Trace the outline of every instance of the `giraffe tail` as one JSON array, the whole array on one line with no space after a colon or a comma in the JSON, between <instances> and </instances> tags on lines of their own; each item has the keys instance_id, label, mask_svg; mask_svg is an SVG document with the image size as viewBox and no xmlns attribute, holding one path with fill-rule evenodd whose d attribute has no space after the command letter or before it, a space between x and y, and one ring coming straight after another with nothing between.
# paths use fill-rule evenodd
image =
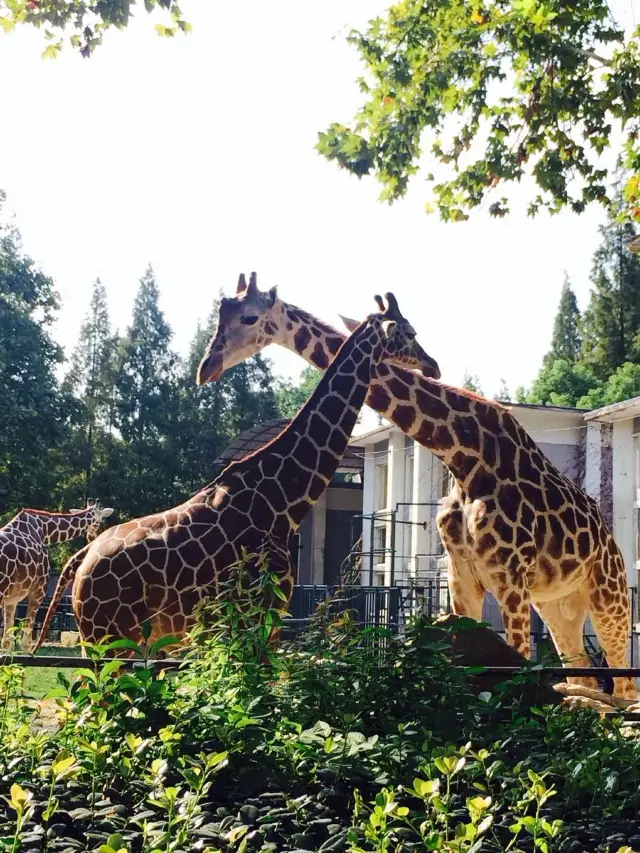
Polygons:
<instances>
[{"instance_id":1,"label":"giraffe tail","mask_svg":"<svg viewBox=\"0 0 640 853\"><path fill-rule=\"evenodd\" d=\"M39 636L31 654L36 653L42 645L45 639L52 619L55 611L63 595L69 586L74 580L77 570L81 564L91 543L90 543L74 554L66 563L58 579L54 594L47 610Z\"/></svg>"}]
</instances>

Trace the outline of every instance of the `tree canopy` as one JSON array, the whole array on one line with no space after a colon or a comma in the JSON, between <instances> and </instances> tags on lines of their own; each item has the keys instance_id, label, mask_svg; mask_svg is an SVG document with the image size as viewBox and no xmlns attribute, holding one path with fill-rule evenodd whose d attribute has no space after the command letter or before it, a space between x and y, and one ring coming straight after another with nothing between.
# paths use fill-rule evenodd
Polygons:
<instances>
[{"instance_id":1,"label":"tree canopy","mask_svg":"<svg viewBox=\"0 0 640 853\"><path fill-rule=\"evenodd\" d=\"M132 0L64 0L0 0L0 28L6 32L13 30L17 24L29 24L43 29L48 45L42 55L46 58L54 58L62 48L64 35L69 34L69 43L88 58L101 43L104 33L111 28L126 29L137 9L143 8L149 13L160 10L165 12L167 23L155 23L156 30L160 36L172 37L179 32L189 32L192 26L183 18L181 10L176 0L144 0L143 4Z\"/></svg>"},{"instance_id":2,"label":"tree canopy","mask_svg":"<svg viewBox=\"0 0 640 853\"><path fill-rule=\"evenodd\" d=\"M619 155L631 173L626 184L623 215L640 220L640 58L639 29L627 37L605 0L579 0L570 4L557 0L401 0L390 7L386 16L373 19L365 31L352 31L349 38L367 69L360 82L363 104L350 124L334 123L319 135L318 151L359 177L372 174L382 183L382 199L392 202L405 194L411 177L417 173L422 153L428 153L433 171L425 175L434 193L427 210L437 209L442 220L460 221L491 198L489 213L500 218L511 210L506 187L528 176L532 180L527 209L531 216L543 209L555 212L567 207L578 213L593 201L608 206L613 196L613 168ZM602 152L610 153L612 161L608 166Z\"/></svg>"}]
</instances>

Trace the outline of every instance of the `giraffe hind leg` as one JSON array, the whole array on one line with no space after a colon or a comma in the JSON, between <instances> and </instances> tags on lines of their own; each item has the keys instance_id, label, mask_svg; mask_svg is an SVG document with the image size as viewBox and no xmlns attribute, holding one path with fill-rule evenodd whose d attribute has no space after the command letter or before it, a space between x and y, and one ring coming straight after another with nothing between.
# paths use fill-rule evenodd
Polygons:
<instances>
[{"instance_id":1,"label":"giraffe hind leg","mask_svg":"<svg viewBox=\"0 0 640 853\"><path fill-rule=\"evenodd\" d=\"M608 666L612 668L627 668L629 664L628 648L631 638L632 623L630 602L625 577L621 576L616 594L612 594L608 589L604 590L601 586L591 588L589 614L595 631L606 658ZM626 699L636 699L638 694L635 679L630 677L615 677L614 682L614 696Z\"/></svg>"}]
</instances>

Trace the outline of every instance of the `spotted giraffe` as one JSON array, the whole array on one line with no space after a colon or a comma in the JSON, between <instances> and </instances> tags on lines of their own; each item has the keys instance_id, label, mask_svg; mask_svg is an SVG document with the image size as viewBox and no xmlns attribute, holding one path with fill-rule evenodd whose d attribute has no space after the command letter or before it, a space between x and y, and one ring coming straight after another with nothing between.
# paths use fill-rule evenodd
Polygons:
<instances>
[{"instance_id":1,"label":"spotted giraffe","mask_svg":"<svg viewBox=\"0 0 640 853\"><path fill-rule=\"evenodd\" d=\"M10 643L17 605L26 598L28 603L23 638L23 649L28 652L33 645L32 634L35 617L45 596L50 570L49 556L46 549L47 545L71 540L84 535L90 543L95 539L102 521L113 513L113 508L102 508L96 504L89 504L85 510L72 510L68 513L52 513L40 510L23 509L0 530L0 598L4 617L2 647L7 648Z\"/></svg>"},{"instance_id":2,"label":"spotted giraffe","mask_svg":"<svg viewBox=\"0 0 640 853\"><path fill-rule=\"evenodd\" d=\"M382 364L370 388L366 403L439 458L450 471L455 484L435 519L448 557L448 579L454 613L481 620L485 591L492 592L500 607L509 643L526 656L530 657L530 604L542 616L565 665L590 666L584 647L583 626L589 614L610 667L628 667L627 649L631 630L631 613L625 568L620 550L607 527L596 502L555 468L509 411L500 404L391 365ZM221 299L218 325L199 367L199 379L217 379L228 369L275 342L299 355L323 371L331 362L346 336L304 311L279 299L276 287L261 293L254 275L248 285L238 286L235 297ZM614 691L618 697L636 697L636 683L630 678L616 678ZM569 682L597 688L594 678L569 678ZM350 330L356 322L343 318Z\"/></svg>"},{"instance_id":3,"label":"spotted giraffe","mask_svg":"<svg viewBox=\"0 0 640 853\"><path fill-rule=\"evenodd\" d=\"M81 639L96 642L107 635L141 642L141 625L147 621L151 623L150 643L162 636L183 637L189 627L194 608L202 598L214 596L232 566L242 558L244 548L249 554L266 553L272 570L278 574L288 602L295 582L289 552L291 537L330 482L345 451L372 377L380 363L388 361L423 370L429 375L440 376L438 365L418 345L413 328L402 316L392 295L387 293L388 307L379 302L380 313L370 315L347 339L306 405L273 441L239 461L232 463L210 484L180 506L113 527L90 545L80 560L71 560L61 575L36 648L40 646L57 603L75 574L72 598Z\"/></svg>"}]
</instances>

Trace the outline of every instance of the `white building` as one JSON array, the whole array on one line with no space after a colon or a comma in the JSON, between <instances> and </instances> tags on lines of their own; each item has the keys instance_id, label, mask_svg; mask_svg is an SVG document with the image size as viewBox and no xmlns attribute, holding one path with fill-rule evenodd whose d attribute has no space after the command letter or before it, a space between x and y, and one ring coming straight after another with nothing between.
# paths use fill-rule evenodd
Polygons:
<instances>
[{"instance_id":1,"label":"white building","mask_svg":"<svg viewBox=\"0 0 640 853\"><path fill-rule=\"evenodd\" d=\"M386 424L353 436L352 443L364 449L363 496L363 538L362 583L366 585L422 584L429 580L446 583L446 562L435 523L439 503L449 490L449 473L438 459L391 424ZM639 449L640 427L640 396L595 411L512 404L512 413L556 467L597 500L623 554L630 586L637 589L640 560L638 515L640 507ZM489 603L484 615L495 623L495 612Z\"/></svg>"}]
</instances>

